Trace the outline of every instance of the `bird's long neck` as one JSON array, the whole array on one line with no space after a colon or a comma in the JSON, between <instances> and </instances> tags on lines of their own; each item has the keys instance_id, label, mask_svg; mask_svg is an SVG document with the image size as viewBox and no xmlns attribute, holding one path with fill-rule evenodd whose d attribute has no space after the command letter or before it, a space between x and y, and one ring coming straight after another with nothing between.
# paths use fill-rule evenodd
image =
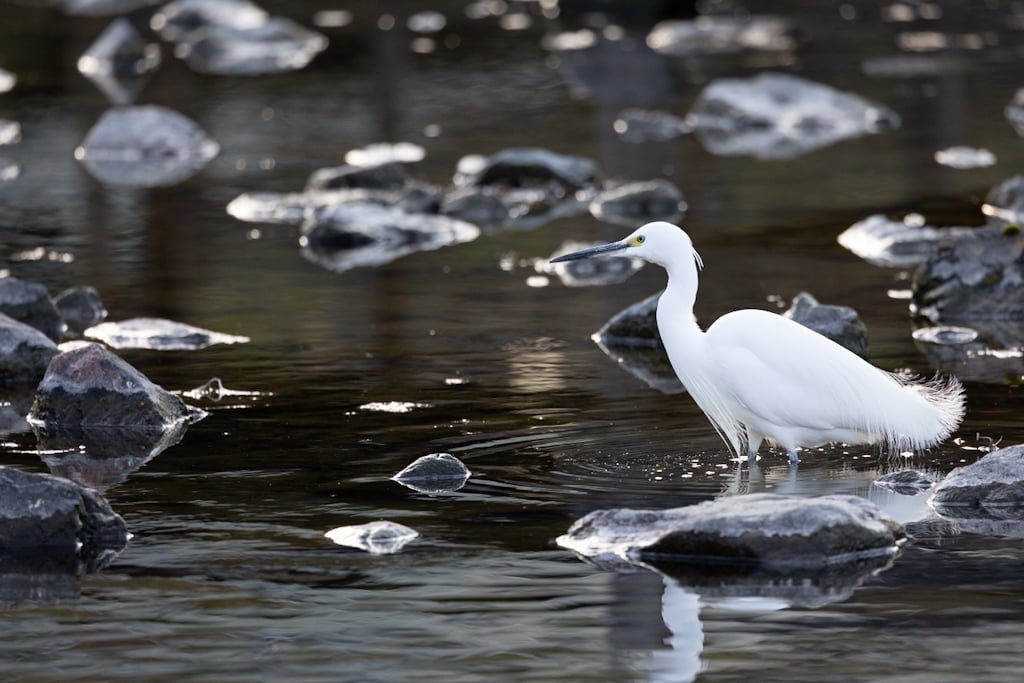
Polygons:
<instances>
[{"instance_id":1,"label":"bird's long neck","mask_svg":"<svg viewBox=\"0 0 1024 683\"><path fill-rule=\"evenodd\" d=\"M692 262L681 265L667 266L668 280L666 288L660 299L657 313L659 328L664 337L666 333L666 327L670 328L669 332L692 334L700 334L701 330L697 324L693 312L698 286L698 280L696 264Z\"/></svg>"}]
</instances>

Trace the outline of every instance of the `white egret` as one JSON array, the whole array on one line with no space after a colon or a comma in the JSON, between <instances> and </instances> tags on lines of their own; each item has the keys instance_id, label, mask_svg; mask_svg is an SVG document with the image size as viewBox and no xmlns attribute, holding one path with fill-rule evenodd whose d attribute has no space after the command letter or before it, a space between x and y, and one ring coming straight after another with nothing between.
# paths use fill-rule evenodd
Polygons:
<instances>
[{"instance_id":1,"label":"white egret","mask_svg":"<svg viewBox=\"0 0 1024 683\"><path fill-rule=\"evenodd\" d=\"M792 320L768 311L751 309L729 312L703 332L692 313L698 287L698 269L704 266L687 233L667 222L651 222L638 229L621 241L553 258L552 263L618 252L663 266L668 274L668 284L657 305L657 325L672 367L692 397L737 457L755 458L763 439L786 450L792 462L798 462L797 450L837 442L852 444L880 444L898 451L923 449L942 441L959 425L964 413L964 390L957 378L915 381L881 370L840 345Z\"/></svg>"}]
</instances>

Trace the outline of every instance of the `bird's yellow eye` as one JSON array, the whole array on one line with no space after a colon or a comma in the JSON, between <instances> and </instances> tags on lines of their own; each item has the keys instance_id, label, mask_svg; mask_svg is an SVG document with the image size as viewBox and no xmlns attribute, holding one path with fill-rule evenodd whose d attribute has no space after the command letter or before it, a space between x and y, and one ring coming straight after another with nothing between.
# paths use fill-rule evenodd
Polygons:
<instances>
[{"instance_id":1,"label":"bird's yellow eye","mask_svg":"<svg viewBox=\"0 0 1024 683\"><path fill-rule=\"evenodd\" d=\"M645 236L643 235L639 235L635 237L633 241L635 245L639 245L642 244L645 240Z\"/></svg>"}]
</instances>

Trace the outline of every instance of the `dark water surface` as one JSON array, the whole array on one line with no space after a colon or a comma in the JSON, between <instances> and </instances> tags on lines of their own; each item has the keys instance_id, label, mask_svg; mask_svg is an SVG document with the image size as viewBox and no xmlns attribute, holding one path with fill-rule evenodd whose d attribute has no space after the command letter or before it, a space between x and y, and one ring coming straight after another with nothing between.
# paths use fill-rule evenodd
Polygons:
<instances>
[{"instance_id":1,"label":"dark water surface","mask_svg":"<svg viewBox=\"0 0 1024 683\"><path fill-rule=\"evenodd\" d=\"M613 506L672 507L745 491L864 495L906 524L931 517L922 499L883 492L870 481L905 462L867 449L826 448L791 470L783 453L767 455L753 472L740 471L689 397L661 395L618 368L588 338L608 317L663 286L663 273L652 266L614 288L529 287L530 259L552 255L566 239L611 240L630 231L583 216L555 220L531 231L489 231L473 242L344 273L332 273L301 256L296 227L243 224L225 213L227 202L245 191L299 191L316 168L340 164L347 150L380 141L412 140L428 152L413 173L444 185L461 155L531 145L594 158L608 177L672 180L690 203L685 223L705 261L696 313L706 323L733 307L777 308L800 290L857 309L870 330L872 361L884 368L932 372L912 340L907 301L888 293L909 288L909 272L872 267L841 248L834 239L846 226L873 213L920 212L935 225L979 225L986 190L1024 169L1024 145L1002 112L1023 80L1024 17L1008 3L934 2L942 19L893 22L882 4L851 5L787 2L776 9L798 23L805 44L787 55L669 60L637 47L654 21L654 3L634 3L630 24L563 6L561 18L541 20L537 3L510 4L535 16L526 30L502 30L497 19L469 20L460 1L433 4L450 18L435 52L415 54L405 30L377 31L378 15L393 14L398 28L422 3L276 3L264 6L309 25L314 11L348 4L354 24L326 31L332 46L304 71L256 78L199 76L169 56L138 101L168 106L193 118L222 148L206 170L179 186L146 190L100 186L74 159L73 151L108 104L73 66L108 21L0 4L0 66L19 75L18 88L0 96L0 117L20 121L24 139L0 153L19 162L21 177L0 187L0 262L15 276L44 283L54 293L78 283L97 287L113 320L156 315L251 338L251 343L189 352L122 351L122 356L168 390L188 390L218 376L228 388L258 393L192 402L211 412L175 445L104 493L135 536L110 566L2 608L0 680L251 680L454 681L505 680L1016 681L1024 664L1024 526L984 534L927 520L910 527L917 538L889 568L802 606L768 598L723 598L730 581L602 571L557 548L553 540L589 510ZM711 77L750 75L774 67L882 102L901 114L900 130L847 141L782 163L712 156L691 136L660 143L624 143L611 128L619 111L632 105L684 114ZM954 439L910 463L940 474L980 456L981 436L1024 441L1019 387L968 382L968 415ZM863 59L898 54L899 36L909 31L936 31L961 47L941 52L959 65L931 77L883 78L864 75ZM463 490L439 495L419 494L389 479L418 456L444 450L461 458L474 473ZM379 556L330 544L325 530L380 519L407 524L422 535L398 554ZM542 35L588 24L622 23L625 36L584 52L555 55L540 48ZM4 434L0 464L48 472L30 430ZM993 167L958 171L934 163L933 151L954 145L986 147L999 158ZM16 253L39 246L73 256L72 262L15 260Z\"/></svg>"}]
</instances>

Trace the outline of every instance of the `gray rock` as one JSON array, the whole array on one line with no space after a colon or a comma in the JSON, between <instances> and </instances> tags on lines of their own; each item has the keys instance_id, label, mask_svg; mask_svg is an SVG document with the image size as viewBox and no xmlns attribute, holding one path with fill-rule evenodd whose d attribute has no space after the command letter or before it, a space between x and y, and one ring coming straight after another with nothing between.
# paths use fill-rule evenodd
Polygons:
<instances>
[{"instance_id":1,"label":"gray rock","mask_svg":"<svg viewBox=\"0 0 1024 683\"><path fill-rule=\"evenodd\" d=\"M394 522L383 520L379 520L365 524L339 527L325 532L325 536L336 544L359 549L375 554L389 554L396 553L411 541L419 536L418 532L406 526Z\"/></svg>"},{"instance_id":2,"label":"gray rock","mask_svg":"<svg viewBox=\"0 0 1024 683\"><path fill-rule=\"evenodd\" d=\"M933 325L915 329L912 334L915 345L928 359L930 364L937 370L946 374L952 374L964 380L1001 384L1018 385L1024 373L1024 322L1012 321L972 321L972 327L957 325Z\"/></svg>"},{"instance_id":3,"label":"gray rock","mask_svg":"<svg viewBox=\"0 0 1024 683\"><path fill-rule=\"evenodd\" d=\"M1020 87L1016 92L1014 96L1004 110L1006 117L1018 134L1020 136L1024 137L1024 87Z\"/></svg>"},{"instance_id":4,"label":"gray rock","mask_svg":"<svg viewBox=\"0 0 1024 683\"><path fill-rule=\"evenodd\" d=\"M494 186L513 188L542 187L562 196L569 195L578 190L596 184L598 172L597 163L585 157L564 155L540 148L510 148L499 152L486 159L480 168L464 176L460 176L458 184Z\"/></svg>"},{"instance_id":5,"label":"gray rock","mask_svg":"<svg viewBox=\"0 0 1024 683\"><path fill-rule=\"evenodd\" d=\"M386 190L392 191L401 190L407 182L407 175L400 163L388 162L370 166L359 166L345 165L318 169L311 174L305 188L306 193L328 190L349 189Z\"/></svg>"},{"instance_id":6,"label":"gray rock","mask_svg":"<svg viewBox=\"0 0 1024 683\"><path fill-rule=\"evenodd\" d=\"M0 313L0 384L10 385L17 384L35 385L42 379L51 360L58 352L57 346L51 339L35 328Z\"/></svg>"},{"instance_id":7,"label":"gray rock","mask_svg":"<svg viewBox=\"0 0 1024 683\"><path fill-rule=\"evenodd\" d=\"M83 344L54 356L37 390L35 400L27 419L30 424L46 427L127 427L166 430L195 419L195 415L180 398L160 388L129 364L98 344Z\"/></svg>"},{"instance_id":8,"label":"gray rock","mask_svg":"<svg viewBox=\"0 0 1024 683\"><path fill-rule=\"evenodd\" d=\"M303 68L319 53L327 47L328 42L326 37L285 17L271 17L258 26L242 28L213 24L204 29L190 32L179 43L176 51L195 72L220 75L258 75L290 71Z\"/></svg>"},{"instance_id":9,"label":"gray rock","mask_svg":"<svg viewBox=\"0 0 1024 683\"><path fill-rule=\"evenodd\" d=\"M485 225L500 225L509 221L512 217L512 211L505 201L502 193L494 188L486 187L467 186L454 189L446 193L440 207L440 212L444 215L453 217L473 223Z\"/></svg>"},{"instance_id":10,"label":"gray rock","mask_svg":"<svg viewBox=\"0 0 1024 683\"><path fill-rule=\"evenodd\" d=\"M773 569L821 569L843 562L855 562L863 558L893 556L906 537L903 528L866 499L854 496L834 495L806 498L782 496L771 494L751 494L721 498L687 507L659 510L613 509L597 510L576 521L566 534L556 539L559 545L587 557L650 561L716 562L750 564Z\"/></svg>"},{"instance_id":11,"label":"gray rock","mask_svg":"<svg viewBox=\"0 0 1024 683\"><path fill-rule=\"evenodd\" d=\"M614 124L615 131L624 141L631 142L664 141L690 133L690 127L684 119L667 112L630 108L620 112Z\"/></svg>"},{"instance_id":12,"label":"gray rock","mask_svg":"<svg viewBox=\"0 0 1024 683\"><path fill-rule=\"evenodd\" d=\"M600 258L582 259L551 263L551 259L558 255L581 250L602 244L598 242L583 242L567 241L562 244L557 251L548 258L538 261L534 268L539 272L559 277L564 285L571 287L604 286L623 282L644 267L644 260L627 256L609 255Z\"/></svg>"},{"instance_id":13,"label":"gray rock","mask_svg":"<svg viewBox=\"0 0 1024 683\"><path fill-rule=\"evenodd\" d=\"M73 338L80 338L86 329L102 322L107 317L107 312L96 289L89 286L76 286L63 291L53 298L53 302L66 326L66 335Z\"/></svg>"},{"instance_id":14,"label":"gray rock","mask_svg":"<svg viewBox=\"0 0 1024 683\"><path fill-rule=\"evenodd\" d=\"M78 60L78 70L95 84L114 105L123 106L131 104L144 85L144 78L160 67L161 57L159 45L144 40L129 20L122 17L114 20Z\"/></svg>"},{"instance_id":15,"label":"gray rock","mask_svg":"<svg viewBox=\"0 0 1024 683\"><path fill-rule=\"evenodd\" d=\"M96 492L52 475L29 473L0 465L0 541L0 549L56 547L77 550L80 544L85 545L120 548L127 542L127 529L123 519L112 510L106 500Z\"/></svg>"},{"instance_id":16,"label":"gray rock","mask_svg":"<svg viewBox=\"0 0 1024 683\"><path fill-rule=\"evenodd\" d=\"M191 350L198 350L217 344L229 344L248 343L250 338L242 336L225 334L175 321L159 318L134 318L129 320L105 322L85 330L84 336L89 339L101 341L115 349Z\"/></svg>"},{"instance_id":17,"label":"gray rock","mask_svg":"<svg viewBox=\"0 0 1024 683\"><path fill-rule=\"evenodd\" d=\"M640 379L652 388L666 394L678 394L686 391L671 365L658 331L656 319L656 309L661 291L624 309L612 317L593 337L598 346L620 367Z\"/></svg>"},{"instance_id":18,"label":"gray rock","mask_svg":"<svg viewBox=\"0 0 1024 683\"><path fill-rule=\"evenodd\" d=\"M656 220L678 222L682 217L687 207L679 188L665 180L658 179L650 181L626 183L600 192L588 204L589 213L599 220L615 224L630 226Z\"/></svg>"},{"instance_id":19,"label":"gray rock","mask_svg":"<svg viewBox=\"0 0 1024 683\"><path fill-rule=\"evenodd\" d=\"M812 295L806 292L802 292L792 299L791 307L783 315L828 338L864 358L868 358L868 330L854 309L844 306L820 304Z\"/></svg>"},{"instance_id":20,"label":"gray rock","mask_svg":"<svg viewBox=\"0 0 1024 683\"><path fill-rule=\"evenodd\" d=\"M925 262L939 244L972 234L976 229L967 227L956 227L938 228L926 225L921 214L909 214L902 220L892 220L881 214L875 214L853 224L837 237L839 244L871 264L886 267L901 267L915 266Z\"/></svg>"},{"instance_id":21,"label":"gray rock","mask_svg":"<svg viewBox=\"0 0 1024 683\"><path fill-rule=\"evenodd\" d=\"M406 487L424 493L438 493L458 490L464 486L471 473L464 463L454 456L447 453L434 453L419 458L391 478Z\"/></svg>"},{"instance_id":22,"label":"gray rock","mask_svg":"<svg viewBox=\"0 0 1024 683\"><path fill-rule=\"evenodd\" d=\"M170 42L180 42L186 40L191 33L203 30L213 26L227 26L241 30L260 26L269 19L269 15L262 9L248 0L175 0L159 8L152 17L151 26L161 37Z\"/></svg>"},{"instance_id":23,"label":"gray rock","mask_svg":"<svg viewBox=\"0 0 1024 683\"><path fill-rule=\"evenodd\" d=\"M1019 229L1014 230L981 229L964 238L940 245L917 270L913 279L911 310L914 314L923 316L934 322L1013 320L1024 320L1024 299L1019 295L1024 281L1024 238Z\"/></svg>"},{"instance_id":24,"label":"gray rock","mask_svg":"<svg viewBox=\"0 0 1024 683\"><path fill-rule=\"evenodd\" d=\"M1024 445L1017 445L992 451L974 463L954 469L937 485L929 500L930 505L945 516L961 517L992 516L1004 518L1009 510L1016 519L1024 519Z\"/></svg>"},{"instance_id":25,"label":"gray rock","mask_svg":"<svg viewBox=\"0 0 1024 683\"><path fill-rule=\"evenodd\" d=\"M45 287L39 284L25 281L12 277L0 278L0 313L37 329L55 342L59 342L64 332L64 324Z\"/></svg>"},{"instance_id":26,"label":"gray rock","mask_svg":"<svg viewBox=\"0 0 1024 683\"><path fill-rule=\"evenodd\" d=\"M705 15L696 20L666 20L655 25L648 35L646 43L657 52L675 57L711 57L744 52L789 51L795 48L797 44L793 26L788 19L765 15L746 15L741 16L717 15Z\"/></svg>"},{"instance_id":27,"label":"gray rock","mask_svg":"<svg viewBox=\"0 0 1024 683\"><path fill-rule=\"evenodd\" d=\"M715 80L704 89L687 118L706 149L714 155L748 155L767 160L790 159L846 139L893 129L899 127L899 116L892 110L858 96L787 74L766 72L749 79L726 78Z\"/></svg>"},{"instance_id":28,"label":"gray rock","mask_svg":"<svg viewBox=\"0 0 1024 683\"><path fill-rule=\"evenodd\" d=\"M433 250L474 240L481 234L479 228L467 222L445 216L407 213L398 208L359 202L353 202L327 207L314 211L303 225L300 243L304 257L330 270L341 272L357 267L380 265L415 252Z\"/></svg>"},{"instance_id":29,"label":"gray rock","mask_svg":"<svg viewBox=\"0 0 1024 683\"><path fill-rule=\"evenodd\" d=\"M1020 224L1024 222L1024 175L1016 175L993 187L987 194L982 210L999 227L1015 226L1020 230Z\"/></svg>"},{"instance_id":30,"label":"gray rock","mask_svg":"<svg viewBox=\"0 0 1024 683\"><path fill-rule=\"evenodd\" d=\"M880 476L872 482L876 485L903 495L916 495L930 488L936 483L931 477L917 470L907 469L888 473Z\"/></svg>"},{"instance_id":31,"label":"gray rock","mask_svg":"<svg viewBox=\"0 0 1024 683\"><path fill-rule=\"evenodd\" d=\"M160 106L143 106L121 107L108 110L90 130L81 145L75 152L76 157L97 180L106 184L136 187L151 187L173 185L188 179L203 169L219 152L219 146L194 122L182 114Z\"/></svg>"}]
</instances>

